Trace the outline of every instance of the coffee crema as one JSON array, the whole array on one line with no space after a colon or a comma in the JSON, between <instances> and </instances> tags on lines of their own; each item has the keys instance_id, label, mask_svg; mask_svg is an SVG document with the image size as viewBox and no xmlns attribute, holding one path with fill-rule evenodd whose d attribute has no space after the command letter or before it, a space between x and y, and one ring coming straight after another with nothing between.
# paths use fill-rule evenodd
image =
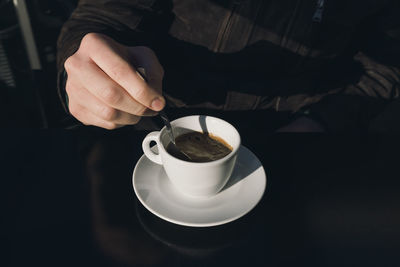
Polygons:
<instances>
[{"instance_id":1,"label":"coffee crema","mask_svg":"<svg viewBox=\"0 0 400 267\"><path fill-rule=\"evenodd\" d=\"M219 137L206 132L202 133L202 132L193 131L193 132L186 133L178 136L175 139L176 146L187 155L191 158L190 162L208 162L217 160L222 158L229 154L233 149L226 141ZM173 148L171 144L169 144L166 149L171 155L180 159L188 161L187 158L182 158L182 155L177 154Z\"/></svg>"}]
</instances>

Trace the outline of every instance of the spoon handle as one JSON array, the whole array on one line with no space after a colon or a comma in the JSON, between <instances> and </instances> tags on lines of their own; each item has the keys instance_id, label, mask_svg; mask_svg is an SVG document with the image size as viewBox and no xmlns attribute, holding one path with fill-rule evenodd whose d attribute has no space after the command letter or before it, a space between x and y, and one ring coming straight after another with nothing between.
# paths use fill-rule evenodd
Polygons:
<instances>
[{"instance_id":1,"label":"spoon handle","mask_svg":"<svg viewBox=\"0 0 400 267\"><path fill-rule=\"evenodd\" d=\"M166 127L166 129L174 145L175 145L175 139L171 125L169 120L164 110L160 110L162 111L159 111L159 115L163 121Z\"/></svg>"},{"instance_id":2,"label":"spoon handle","mask_svg":"<svg viewBox=\"0 0 400 267\"><path fill-rule=\"evenodd\" d=\"M173 144L176 145L175 140L175 139L171 125L169 120L164 110L160 110L162 111L159 111L159 115L162 119L166 127L166 129L168 133ZM137 74L146 82L147 82L146 73L145 69L142 67L138 67L137 70Z\"/></svg>"}]
</instances>

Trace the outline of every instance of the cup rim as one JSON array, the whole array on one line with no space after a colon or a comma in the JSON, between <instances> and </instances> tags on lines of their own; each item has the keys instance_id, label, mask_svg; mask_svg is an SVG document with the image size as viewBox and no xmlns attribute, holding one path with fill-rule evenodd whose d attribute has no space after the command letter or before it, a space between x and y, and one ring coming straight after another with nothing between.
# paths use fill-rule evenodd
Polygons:
<instances>
[{"instance_id":1,"label":"cup rim","mask_svg":"<svg viewBox=\"0 0 400 267\"><path fill-rule=\"evenodd\" d=\"M204 166L211 166L218 165L228 160L235 155L236 155L241 145L241 137L237 129L230 123L220 118L212 116L206 115L189 115L191 116L187 116L181 117L173 121L171 121L171 125L172 124L176 121L181 119L193 117L197 117L198 118L202 116L218 120L232 127L232 128L238 137L238 143L237 147L233 147L232 151L230 153L223 157L219 159L213 161L205 162L192 162L183 160L175 157L168 153L164 146L164 144L159 140L161 145L160 146L163 153L165 155L172 159L182 163L193 165ZM159 138L160 139L166 129L165 125L160 131Z\"/></svg>"}]
</instances>

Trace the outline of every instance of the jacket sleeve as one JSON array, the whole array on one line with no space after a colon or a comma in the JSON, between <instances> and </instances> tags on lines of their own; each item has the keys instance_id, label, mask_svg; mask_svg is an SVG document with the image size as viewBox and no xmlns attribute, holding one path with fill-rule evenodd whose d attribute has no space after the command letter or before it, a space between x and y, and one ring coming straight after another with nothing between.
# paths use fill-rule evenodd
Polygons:
<instances>
[{"instance_id":1,"label":"jacket sleeve","mask_svg":"<svg viewBox=\"0 0 400 267\"><path fill-rule=\"evenodd\" d=\"M367 129L370 122L391 101L399 97L400 91L400 5L399 1L393 1L393 4L376 16L378 19L370 21L367 28L365 29L368 33L361 46L358 53L354 56L354 60L362 66L362 74L358 80L339 89L339 92L330 95L324 98L319 102L311 106L308 111L323 124L328 131L335 132L353 131L357 129Z\"/></svg>"},{"instance_id":2,"label":"jacket sleeve","mask_svg":"<svg viewBox=\"0 0 400 267\"><path fill-rule=\"evenodd\" d=\"M162 30L159 22L165 19L167 7L165 1L145 0L80 0L77 7L63 26L57 41L57 47L58 93L65 110L68 112L65 100L66 99L65 88L66 74L64 70L64 63L66 59L76 52L79 47L81 39L88 33L101 33L106 34L116 40L127 45L145 45L152 36Z\"/></svg>"}]
</instances>

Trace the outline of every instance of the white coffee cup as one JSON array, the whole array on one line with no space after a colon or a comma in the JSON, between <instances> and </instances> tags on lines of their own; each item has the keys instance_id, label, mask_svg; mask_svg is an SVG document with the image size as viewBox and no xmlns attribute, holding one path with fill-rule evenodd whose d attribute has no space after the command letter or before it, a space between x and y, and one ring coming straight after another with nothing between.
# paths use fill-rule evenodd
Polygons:
<instances>
[{"instance_id":1,"label":"white coffee cup","mask_svg":"<svg viewBox=\"0 0 400 267\"><path fill-rule=\"evenodd\" d=\"M143 140L142 147L145 155L155 163L163 165L165 172L174 186L181 192L187 195L198 197L204 197L216 195L225 185L229 179L234 168L239 148L241 144L241 139L237 130L229 123L219 118L208 116L195 115L180 118L171 122L175 135L178 136L185 133L194 131L211 133L212 135L220 137L232 147L232 151L224 157L215 161L205 162L191 162L182 160L175 157L168 153L166 149L170 142L170 138L165 127L158 131L149 133ZM158 150L158 154L151 150L150 143L155 140Z\"/></svg>"}]
</instances>

